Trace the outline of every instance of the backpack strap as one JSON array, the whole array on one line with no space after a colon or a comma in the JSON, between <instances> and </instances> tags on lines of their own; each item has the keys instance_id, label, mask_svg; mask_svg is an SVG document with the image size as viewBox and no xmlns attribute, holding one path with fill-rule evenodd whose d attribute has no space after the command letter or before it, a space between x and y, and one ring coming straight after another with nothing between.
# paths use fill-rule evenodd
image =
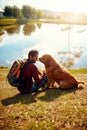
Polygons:
<instances>
[{"instance_id":1,"label":"backpack strap","mask_svg":"<svg viewBox=\"0 0 87 130\"><path fill-rule=\"evenodd\" d=\"M34 63L30 61L26 61L26 62L23 67L27 66L28 65Z\"/></svg>"}]
</instances>

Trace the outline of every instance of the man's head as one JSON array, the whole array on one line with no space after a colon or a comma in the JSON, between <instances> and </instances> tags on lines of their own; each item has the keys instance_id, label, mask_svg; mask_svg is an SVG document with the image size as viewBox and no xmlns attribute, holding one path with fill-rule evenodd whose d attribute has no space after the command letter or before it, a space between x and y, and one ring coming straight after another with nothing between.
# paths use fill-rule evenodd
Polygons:
<instances>
[{"instance_id":1,"label":"man's head","mask_svg":"<svg viewBox=\"0 0 87 130\"><path fill-rule=\"evenodd\" d=\"M37 50L30 50L28 54L28 56L29 60L33 62L34 64L36 62L38 58L38 54L39 54Z\"/></svg>"}]
</instances>

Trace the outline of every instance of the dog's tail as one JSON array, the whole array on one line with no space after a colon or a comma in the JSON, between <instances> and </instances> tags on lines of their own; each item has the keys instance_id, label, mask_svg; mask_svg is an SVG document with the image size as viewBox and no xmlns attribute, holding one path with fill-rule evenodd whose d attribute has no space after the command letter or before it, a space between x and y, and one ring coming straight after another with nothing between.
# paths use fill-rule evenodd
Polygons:
<instances>
[{"instance_id":1,"label":"dog's tail","mask_svg":"<svg viewBox=\"0 0 87 130\"><path fill-rule=\"evenodd\" d=\"M78 81L78 89L84 89L86 85L87 84L83 81Z\"/></svg>"}]
</instances>

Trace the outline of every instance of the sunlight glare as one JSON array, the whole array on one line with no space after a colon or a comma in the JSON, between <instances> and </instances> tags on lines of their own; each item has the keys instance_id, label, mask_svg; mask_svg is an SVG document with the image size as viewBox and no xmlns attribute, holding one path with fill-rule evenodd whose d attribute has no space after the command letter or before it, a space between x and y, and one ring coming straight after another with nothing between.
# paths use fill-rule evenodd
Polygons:
<instances>
[{"instance_id":1,"label":"sunlight glare","mask_svg":"<svg viewBox=\"0 0 87 130\"><path fill-rule=\"evenodd\" d=\"M3 6L1 7L8 5L14 6L15 5L19 7L20 8L22 8L23 5L27 5L32 7L36 9L48 10L52 11L63 12L69 12L80 13L82 12L87 13L87 0L30 0L24 1L26 0L21 0L21 4L20 1L17 0L13 1L9 0L5 0L5 2L2 0L0 0L0 6Z\"/></svg>"},{"instance_id":2,"label":"sunlight glare","mask_svg":"<svg viewBox=\"0 0 87 130\"><path fill-rule=\"evenodd\" d=\"M36 0L30 0L30 4L33 5L38 9L39 8L40 9L44 9L48 10L57 11L62 12L60 11L65 12L75 12L73 13L87 12L87 6L86 8L87 5L87 1L86 0L82 1L84 0L75 1L77 0L49 0L51 1L47 0L40 0L42 1L37 0L37 2L34 1Z\"/></svg>"}]
</instances>

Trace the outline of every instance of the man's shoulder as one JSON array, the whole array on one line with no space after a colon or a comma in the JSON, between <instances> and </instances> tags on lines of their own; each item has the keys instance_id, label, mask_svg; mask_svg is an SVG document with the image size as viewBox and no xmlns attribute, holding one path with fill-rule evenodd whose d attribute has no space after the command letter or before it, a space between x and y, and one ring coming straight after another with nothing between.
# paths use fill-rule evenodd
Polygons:
<instances>
[{"instance_id":1,"label":"man's shoulder","mask_svg":"<svg viewBox=\"0 0 87 130\"><path fill-rule=\"evenodd\" d=\"M28 63L27 66L29 67L36 68L36 65L33 63Z\"/></svg>"}]
</instances>

